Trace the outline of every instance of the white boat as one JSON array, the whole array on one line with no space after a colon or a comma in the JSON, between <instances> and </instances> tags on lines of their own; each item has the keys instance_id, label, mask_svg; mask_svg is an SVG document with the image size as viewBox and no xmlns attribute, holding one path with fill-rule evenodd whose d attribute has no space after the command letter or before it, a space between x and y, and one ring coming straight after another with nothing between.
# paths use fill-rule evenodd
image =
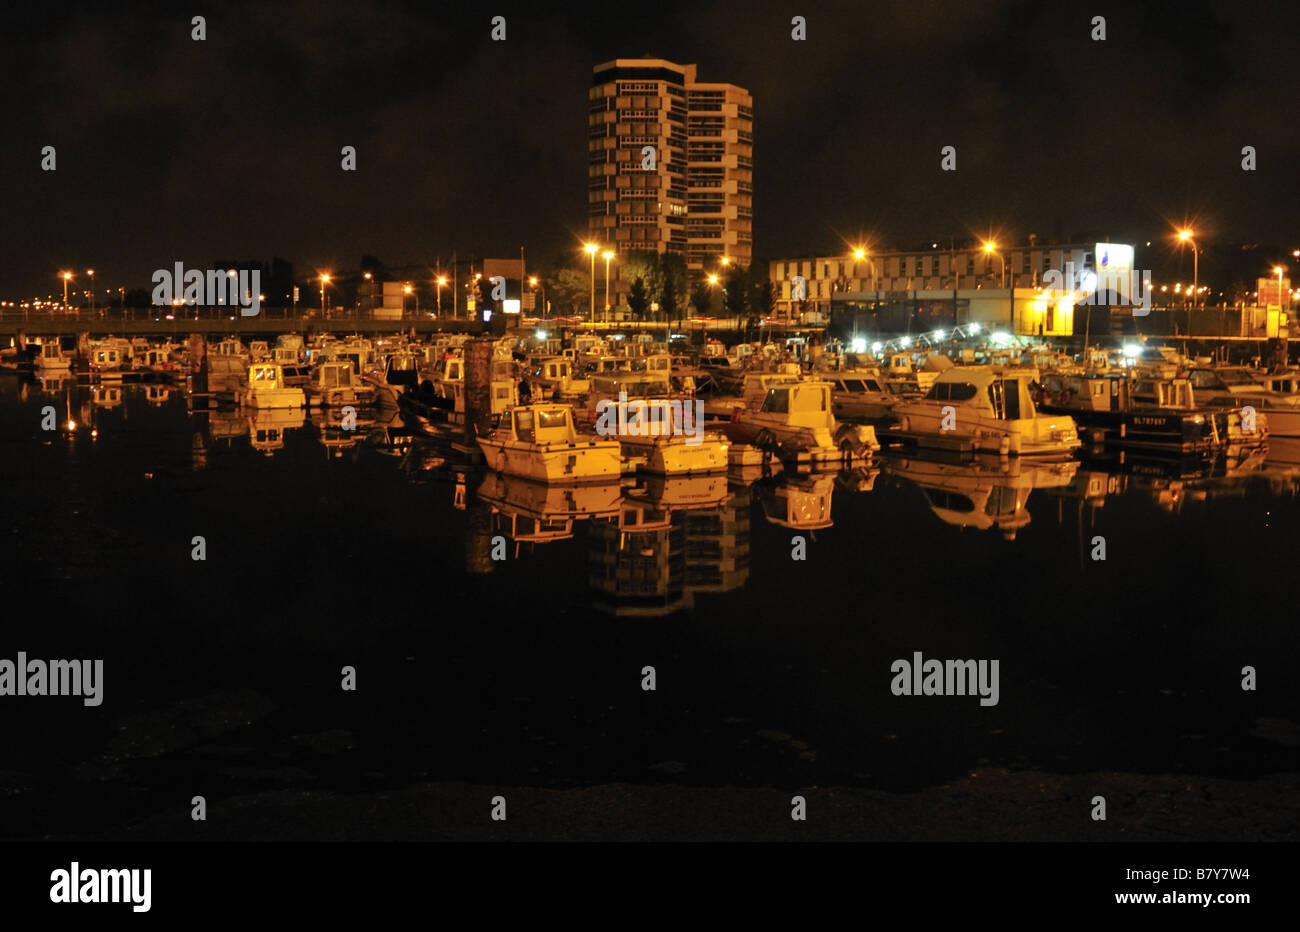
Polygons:
<instances>
[{"instance_id":1,"label":"white boat","mask_svg":"<svg viewBox=\"0 0 1300 932\"><path fill-rule=\"evenodd\" d=\"M621 447L619 441L580 436L575 428L571 407L555 404L535 404L516 407L502 416L500 426L488 435L477 438L488 466L500 472L550 483L607 482L622 475Z\"/></svg>"},{"instance_id":2,"label":"white boat","mask_svg":"<svg viewBox=\"0 0 1300 932\"><path fill-rule=\"evenodd\" d=\"M1258 411L1266 412L1269 436L1284 438L1300 438L1300 372L1267 373L1242 367L1219 367L1214 369L1194 368L1188 374L1188 379L1195 390L1197 399L1205 403L1253 407Z\"/></svg>"},{"instance_id":3,"label":"white boat","mask_svg":"<svg viewBox=\"0 0 1300 932\"><path fill-rule=\"evenodd\" d=\"M245 407L264 408L303 408L306 404L306 398L302 389L297 387L289 387L284 384L281 367L273 363L257 363L249 366L246 386L236 393L236 401Z\"/></svg>"},{"instance_id":4,"label":"white boat","mask_svg":"<svg viewBox=\"0 0 1300 932\"><path fill-rule=\"evenodd\" d=\"M901 393L888 390L879 378L878 370L873 369L843 370L824 373L823 377L832 384L832 413L841 420L881 420L891 416L894 406L905 396ZM908 383L894 383L900 388Z\"/></svg>"},{"instance_id":5,"label":"white boat","mask_svg":"<svg viewBox=\"0 0 1300 932\"><path fill-rule=\"evenodd\" d=\"M691 400L654 398L607 403L598 415L597 434L618 438L625 461L639 471L662 476L679 476L700 475L727 471L729 445L721 434L704 432L702 411L697 414Z\"/></svg>"},{"instance_id":6,"label":"white boat","mask_svg":"<svg viewBox=\"0 0 1300 932\"><path fill-rule=\"evenodd\" d=\"M878 451L880 447L873 426L838 423L831 409L831 383L823 380L801 380L772 385L757 412L736 407L727 428L728 436L734 441L751 443L761 449L780 452L788 458L807 459L814 463L840 462L847 457L856 458Z\"/></svg>"},{"instance_id":7,"label":"white boat","mask_svg":"<svg viewBox=\"0 0 1300 932\"><path fill-rule=\"evenodd\" d=\"M990 366L963 366L951 368L937 375L935 382L923 398L899 403L894 410L902 434L923 447L951 448L955 445L967 445L971 450L1009 455L1066 455L1081 444L1073 417L1063 414L1043 415L1038 412L1031 397L1030 386L1034 380L1033 369L1000 369Z\"/></svg>"},{"instance_id":8,"label":"white boat","mask_svg":"<svg viewBox=\"0 0 1300 932\"><path fill-rule=\"evenodd\" d=\"M418 386L418 369L419 361L414 354L403 351L396 351L385 360L379 361L363 376L364 382L374 387L377 402L396 405L399 397L409 389L414 391Z\"/></svg>"},{"instance_id":9,"label":"white boat","mask_svg":"<svg viewBox=\"0 0 1300 932\"><path fill-rule=\"evenodd\" d=\"M359 404L359 399L355 384L359 381L350 363L346 361L331 361L321 363L312 370L305 391L308 405L322 407L334 407Z\"/></svg>"},{"instance_id":10,"label":"white boat","mask_svg":"<svg viewBox=\"0 0 1300 932\"><path fill-rule=\"evenodd\" d=\"M45 373L66 371L72 367L72 354L63 349L59 338L55 337L45 341L41 344L40 353L35 360L35 367Z\"/></svg>"},{"instance_id":11,"label":"white boat","mask_svg":"<svg viewBox=\"0 0 1300 932\"><path fill-rule=\"evenodd\" d=\"M131 344L123 339L110 337L102 341L91 342L90 371L102 379L122 379L122 367L131 359Z\"/></svg>"},{"instance_id":12,"label":"white boat","mask_svg":"<svg viewBox=\"0 0 1300 932\"><path fill-rule=\"evenodd\" d=\"M527 381L538 395L558 400L577 397L585 394L590 390L590 380L576 377L573 372L573 364L571 360L560 356L534 358L531 362Z\"/></svg>"}]
</instances>

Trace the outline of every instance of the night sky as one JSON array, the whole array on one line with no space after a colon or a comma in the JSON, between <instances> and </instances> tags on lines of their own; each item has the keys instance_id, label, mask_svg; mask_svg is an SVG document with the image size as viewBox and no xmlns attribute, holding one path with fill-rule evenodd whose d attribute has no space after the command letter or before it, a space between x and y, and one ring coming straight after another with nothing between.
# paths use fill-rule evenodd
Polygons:
<instances>
[{"instance_id":1,"label":"night sky","mask_svg":"<svg viewBox=\"0 0 1300 932\"><path fill-rule=\"evenodd\" d=\"M699 65L701 80L740 83L755 95L755 254L764 258L838 251L861 235L880 248L992 233L1004 242L1109 234L1118 242L1152 237L1175 223L1194 221L1203 242L1256 241L1296 249L1300 4L1216 2L872 2L509 4L354 3L316 0L284 3L39 5L9 16L0 41L8 74L0 171L5 215L0 297L58 293L57 270L95 268L100 288L147 286L151 271L179 260L194 268L221 258L288 258L301 275L357 268L363 252L395 265L528 251L530 264L547 262L582 237L586 190L585 106L593 64L647 54ZM957 173L938 171L943 145L958 147ZM358 172L339 170L343 145L358 147ZM507 41L489 41L490 18L507 16ZM57 146L58 171L39 170L43 145ZM207 16L207 41L191 41L190 17ZM1258 149L1258 171L1240 170L1243 145ZM1089 39L1095 14L1107 17L1107 42ZM808 40L792 42L790 19L807 17Z\"/></svg>"}]
</instances>

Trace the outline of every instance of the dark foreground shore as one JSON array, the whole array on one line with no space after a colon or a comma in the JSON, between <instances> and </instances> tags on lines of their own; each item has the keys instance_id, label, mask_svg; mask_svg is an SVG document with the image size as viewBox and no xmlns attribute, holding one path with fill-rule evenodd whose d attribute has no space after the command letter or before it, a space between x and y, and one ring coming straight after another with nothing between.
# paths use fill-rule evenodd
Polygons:
<instances>
[{"instance_id":1,"label":"dark foreground shore","mask_svg":"<svg viewBox=\"0 0 1300 932\"><path fill-rule=\"evenodd\" d=\"M211 801L206 822L192 822L186 806L95 836L66 836L44 840L167 841L443 841L476 840L666 841L675 840L792 841L1295 841L1300 813L1300 787L1292 774L1245 782L1181 776L1105 773L1064 776L1034 772L1012 773L984 770L943 786L900 794L850 787L814 787L798 791L615 784L561 790L478 786L461 783L425 783L390 792L350 795L305 791L271 791ZM1093 795L1107 797L1107 821L1094 823L1090 816ZM797 793L807 799L807 821L791 820L791 798ZM491 821L492 797L506 797L507 821Z\"/></svg>"}]
</instances>

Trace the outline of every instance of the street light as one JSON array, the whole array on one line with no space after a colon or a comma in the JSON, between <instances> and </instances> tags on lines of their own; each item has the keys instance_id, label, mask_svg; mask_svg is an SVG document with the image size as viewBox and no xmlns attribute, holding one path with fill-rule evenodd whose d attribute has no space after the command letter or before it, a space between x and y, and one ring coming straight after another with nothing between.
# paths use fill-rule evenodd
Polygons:
<instances>
[{"instance_id":1,"label":"street light","mask_svg":"<svg viewBox=\"0 0 1300 932\"><path fill-rule=\"evenodd\" d=\"M874 290L876 275L876 268L874 262L870 257L866 249L859 247L854 252L854 268L853 272L855 280L858 274L857 263L865 258L868 262L872 277L871 282Z\"/></svg>"},{"instance_id":2,"label":"street light","mask_svg":"<svg viewBox=\"0 0 1300 932\"><path fill-rule=\"evenodd\" d=\"M534 310L534 314L536 311L536 295L539 288L539 279L534 276L529 277L529 286L533 289L535 297ZM541 287L542 312L541 316L544 320L546 312L546 307L545 288Z\"/></svg>"},{"instance_id":3,"label":"street light","mask_svg":"<svg viewBox=\"0 0 1300 932\"><path fill-rule=\"evenodd\" d=\"M326 273L322 273L320 277L321 285L321 305L322 315L325 315L325 289L330 280L330 275Z\"/></svg>"},{"instance_id":4,"label":"street light","mask_svg":"<svg viewBox=\"0 0 1300 932\"><path fill-rule=\"evenodd\" d=\"M63 295L63 300L64 310L66 313L68 302L68 284L72 277L72 273L64 271L61 275L63 282L63 286L64 290Z\"/></svg>"},{"instance_id":5,"label":"street light","mask_svg":"<svg viewBox=\"0 0 1300 932\"><path fill-rule=\"evenodd\" d=\"M610 317L609 284L609 272L610 262L615 254L611 251L606 251L602 254L605 261L605 305L606 323L609 323Z\"/></svg>"},{"instance_id":6,"label":"street light","mask_svg":"<svg viewBox=\"0 0 1300 932\"><path fill-rule=\"evenodd\" d=\"M1196 293L1198 282L1198 249L1194 237L1194 232L1189 229L1184 229L1179 232L1179 240L1185 242L1189 242L1192 248L1194 263L1194 272L1193 293ZM1189 320L1189 329L1190 327L1190 318Z\"/></svg>"},{"instance_id":7,"label":"street light","mask_svg":"<svg viewBox=\"0 0 1300 932\"><path fill-rule=\"evenodd\" d=\"M441 317L441 290L447 281L445 277L439 276L436 281L437 285L437 294L436 298L437 304L436 310L439 318Z\"/></svg>"},{"instance_id":8,"label":"street light","mask_svg":"<svg viewBox=\"0 0 1300 932\"><path fill-rule=\"evenodd\" d=\"M999 259L1000 265L1000 286L1005 287L1006 270L1005 261L1001 254L996 252L996 244L991 241L984 243L984 250L987 254L994 255Z\"/></svg>"},{"instance_id":9,"label":"street light","mask_svg":"<svg viewBox=\"0 0 1300 932\"><path fill-rule=\"evenodd\" d=\"M90 292L92 308L91 308L93 316L96 309L96 305L94 283L94 269L86 269L87 273L90 278Z\"/></svg>"},{"instance_id":10,"label":"street light","mask_svg":"<svg viewBox=\"0 0 1300 932\"><path fill-rule=\"evenodd\" d=\"M584 247L590 256L591 305L590 306L590 319L594 324L595 298L594 273L594 261L599 247L593 243L587 243Z\"/></svg>"}]
</instances>

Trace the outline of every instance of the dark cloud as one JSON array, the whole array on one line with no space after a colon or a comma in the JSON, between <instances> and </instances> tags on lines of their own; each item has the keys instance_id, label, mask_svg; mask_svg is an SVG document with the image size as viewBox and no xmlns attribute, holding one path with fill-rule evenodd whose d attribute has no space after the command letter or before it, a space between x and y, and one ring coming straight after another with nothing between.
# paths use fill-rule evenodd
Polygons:
<instances>
[{"instance_id":1,"label":"dark cloud","mask_svg":"<svg viewBox=\"0 0 1300 932\"><path fill-rule=\"evenodd\" d=\"M174 259L200 264L222 256L287 256L300 267L354 268L362 252L396 263L479 254L551 256L581 235L585 203L585 96L594 63L646 53L699 64L701 79L736 82L753 90L756 112L756 251L765 256L837 249L841 238L871 235L883 244L995 231L1052 238L1082 231L1158 233L1165 222L1194 214L1218 236L1287 243L1295 236L1293 180L1300 148L1295 119L1300 12L1293 3L1108 3L1106 43L1090 41L1092 11L1078 5L1030 2L946 3L667 3L645 7L374 3L304 2L234 3L210 10L206 43L189 40L191 10L161 4L59 7L19 14L1 42L9 70L0 175L6 210L0 291L7 295L53 292L57 268L96 266L104 284L134 284ZM58 146L59 172L39 172L40 147ZM959 172L939 173L939 149L957 146ZM358 147L359 172L338 170L342 145ZM489 42L489 19L508 16L508 41ZM1240 171L1241 146L1259 148L1259 172ZM790 40L790 18L807 17L808 41Z\"/></svg>"}]
</instances>

